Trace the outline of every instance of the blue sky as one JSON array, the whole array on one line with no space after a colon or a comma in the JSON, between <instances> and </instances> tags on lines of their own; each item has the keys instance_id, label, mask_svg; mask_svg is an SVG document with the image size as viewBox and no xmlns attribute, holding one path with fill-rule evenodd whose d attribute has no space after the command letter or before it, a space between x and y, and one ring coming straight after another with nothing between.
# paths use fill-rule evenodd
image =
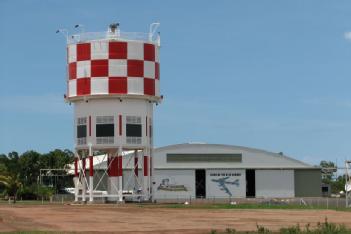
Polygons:
<instances>
[{"instance_id":1,"label":"blue sky","mask_svg":"<svg viewBox=\"0 0 351 234\"><path fill-rule=\"evenodd\" d=\"M41 152L46 152L55 148L73 148L73 120L72 107L64 103L63 96L65 89L65 42L62 36L55 34L56 28L66 28L74 32L73 26L78 23L85 25L86 31L105 31L109 23L120 22L122 31L134 31L147 32L149 23L161 21L161 91L165 98L155 111L155 146L189 142L201 142L239 145L253 147L286 154L316 165L321 160L337 160L340 165L347 157L351 158L351 42L345 38L345 33L351 30L351 1L246 1L68 1L0 0L0 121L0 154L15 150L21 152L32 149Z\"/></svg>"}]
</instances>

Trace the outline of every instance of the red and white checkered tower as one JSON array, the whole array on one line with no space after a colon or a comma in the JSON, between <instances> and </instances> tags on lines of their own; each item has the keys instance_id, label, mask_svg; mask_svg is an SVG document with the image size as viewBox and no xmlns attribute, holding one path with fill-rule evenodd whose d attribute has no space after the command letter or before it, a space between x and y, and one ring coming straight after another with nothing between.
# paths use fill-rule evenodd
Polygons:
<instances>
[{"instance_id":1,"label":"red and white checkered tower","mask_svg":"<svg viewBox=\"0 0 351 234\"><path fill-rule=\"evenodd\" d=\"M161 101L161 96L159 90L160 72L159 57L160 39L159 34L154 35L159 23L150 24L150 33L125 33L120 31L117 24L111 24L107 32L97 33L83 33L67 36L68 70L66 101L74 104L75 142L76 159L75 164L75 201L88 201L93 202L95 198L107 197L109 201L122 201L124 197L136 197L143 200L152 200L152 165L153 131L153 106ZM102 152L106 153L106 160L93 156ZM106 189L100 187L108 176ZM137 172L142 168L142 173Z\"/></svg>"}]
</instances>

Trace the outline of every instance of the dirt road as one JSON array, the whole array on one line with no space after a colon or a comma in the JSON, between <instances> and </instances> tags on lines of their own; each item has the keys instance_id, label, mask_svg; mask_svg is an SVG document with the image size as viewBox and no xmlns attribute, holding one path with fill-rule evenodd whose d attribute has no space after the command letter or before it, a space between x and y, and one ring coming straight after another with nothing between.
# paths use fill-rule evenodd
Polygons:
<instances>
[{"instance_id":1,"label":"dirt road","mask_svg":"<svg viewBox=\"0 0 351 234\"><path fill-rule=\"evenodd\" d=\"M273 230L297 224L304 225L308 223L315 224L320 221L323 222L327 216L329 222L339 223L343 223L351 228L351 212L346 212L327 210L252 210L222 209L218 210L212 209L195 209L140 207L133 205L51 205L18 205L14 206L4 205L0 205L0 231L25 231L32 230L69 232L70 231L78 232L129 233L209 233L210 229L222 230L229 228L234 228L237 230L256 230L256 224L262 225Z\"/></svg>"}]
</instances>

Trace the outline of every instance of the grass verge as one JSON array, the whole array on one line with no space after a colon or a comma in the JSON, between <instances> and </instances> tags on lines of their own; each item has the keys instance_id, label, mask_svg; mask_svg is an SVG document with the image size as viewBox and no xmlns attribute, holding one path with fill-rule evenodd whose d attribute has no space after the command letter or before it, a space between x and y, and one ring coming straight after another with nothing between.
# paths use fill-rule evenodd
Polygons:
<instances>
[{"instance_id":1,"label":"grass verge","mask_svg":"<svg viewBox=\"0 0 351 234\"><path fill-rule=\"evenodd\" d=\"M189 205L181 204L158 204L154 205L148 204L143 204L138 206L142 207L146 207L169 208L173 208L196 209L288 209L311 210L324 210L329 209L327 210L347 211L351 211L351 208L340 208L321 206L309 206L290 204L279 205L275 204L238 204L234 205L230 204L187 204Z\"/></svg>"},{"instance_id":2,"label":"grass verge","mask_svg":"<svg viewBox=\"0 0 351 234\"><path fill-rule=\"evenodd\" d=\"M307 224L305 227L301 227L298 225L293 226L285 228L281 228L278 232L274 232L263 226L257 225L257 229L256 231L246 232L238 232L234 229L229 228L224 231L211 230L210 234L241 234L245 233L252 234L268 234L272 233L273 234L277 233L282 234L351 234L351 229L346 228L346 226L341 224L339 224L329 223L327 219L322 223L318 222L316 226L317 227L311 228L311 224Z\"/></svg>"}]
</instances>

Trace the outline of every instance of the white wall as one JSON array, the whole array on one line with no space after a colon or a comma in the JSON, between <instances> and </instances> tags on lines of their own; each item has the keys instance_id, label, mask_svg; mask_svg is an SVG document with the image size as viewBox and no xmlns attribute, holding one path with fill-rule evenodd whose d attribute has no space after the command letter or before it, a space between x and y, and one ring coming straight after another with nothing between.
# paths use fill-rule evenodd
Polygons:
<instances>
[{"instance_id":1,"label":"white wall","mask_svg":"<svg viewBox=\"0 0 351 234\"><path fill-rule=\"evenodd\" d=\"M216 197L220 198L237 197L246 197L246 177L245 170L235 170L207 169L206 172L206 197L209 198ZM228 178L222 181L220 180L224 178Z\"/></svg>"},{"instance_id":2,"label":"white wall","mask_svg":"<svg viewBox=\"0 0 351 234\"><path fill-rule=\"evenodd\" d=\"M195 196L195 174L194 170L176 170L154 170L154 180L155 184L153 186L154 195L155 199L168 199L187 198ZM162 180L168 181L168 188L164 186L159 186L162 184ZM176 185L178 188L178 192L175 188ZM182 187L185 188L186 189L182 189Z\"/></svg>"},{"instance_id":3,"label":"white wall","mask_svg":"<svg viewBox=\"0 0 351 234\"><path fill-rule=\"evenodd\" d=\"M123 146L126 148L131 148L134 146L138 148L145 147L150 147L151 143L150 134L146 135L146 117L148 117L148 125L153 125L153 104L146 100L140 99L123 99L122 103L119 100L111 99L92 99L87 102L76 102L74 106L75 120L80 117L87 117L87 142L92 144L93 148L98 149L103 147L116 148ZM106 145L102 144L96 144L96 116L113 116L115 128L114 137L114 144L110 144ZM142 144L134 145L126 143L126 116L140 116L142 124ZM122 136L119 136L119 115L122 115ZM91 136L89 136L89 127L88 120L91 115ZM74 125L74 137L76 141L76 122ZM86 148L86 144L80 147Z\"/></svg>"},{"instance_id":4,"label":"white wall","mask_svg":"<svg viewBox=\"0 0 351 234\"><path fill-rule=\"evenodd\" d=\"M256 192L256 197L294 197L294 170L256 170L255 174Z\"/></svg>"}]
</instances>

